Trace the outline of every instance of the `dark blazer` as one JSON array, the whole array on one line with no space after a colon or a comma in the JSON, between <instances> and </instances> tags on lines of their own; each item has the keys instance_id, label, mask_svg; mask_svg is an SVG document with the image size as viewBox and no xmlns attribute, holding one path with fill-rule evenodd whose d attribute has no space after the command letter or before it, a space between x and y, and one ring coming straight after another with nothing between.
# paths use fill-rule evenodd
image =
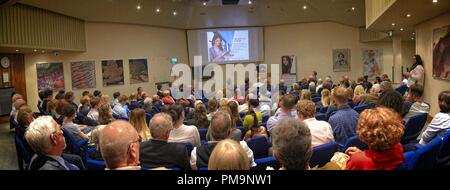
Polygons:
<instances>
[{"instance_id":1,"label":"dark blazer","mask_svg":"<svg viewBox=\"0 0 450 190\"><path fill-rule=\"evenodd\" d=\"M147 168L155 168L159 167L174 168L179 168L183 170L190 170L190 163L189 165L190 156L187 150L185 145L181 143L170 143L163 141L153 140L148 141L140 143L140 162L142 167Z\"/></svg>"}]
</instances>

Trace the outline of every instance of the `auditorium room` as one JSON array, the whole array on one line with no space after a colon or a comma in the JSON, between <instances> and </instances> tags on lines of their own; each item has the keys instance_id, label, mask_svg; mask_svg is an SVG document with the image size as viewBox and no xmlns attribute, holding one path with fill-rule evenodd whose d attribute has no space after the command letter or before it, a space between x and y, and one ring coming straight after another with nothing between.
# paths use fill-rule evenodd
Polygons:
<instances>
[{"instance_id":1,"label":"auditorium room","mask_svg":"<svg viewBox=\"0 0 450 190\"><path fill-rule=\"evenodd\" d=\"M88 172L98 170L248 170L252 171L275 170L400 170L408 172L419 170L442 170L450 168L450 0L77 0L0 0L0 170L84 170ZM186 176L179 183L187 184L196 181Z\"/></svg>"}]
</instances>

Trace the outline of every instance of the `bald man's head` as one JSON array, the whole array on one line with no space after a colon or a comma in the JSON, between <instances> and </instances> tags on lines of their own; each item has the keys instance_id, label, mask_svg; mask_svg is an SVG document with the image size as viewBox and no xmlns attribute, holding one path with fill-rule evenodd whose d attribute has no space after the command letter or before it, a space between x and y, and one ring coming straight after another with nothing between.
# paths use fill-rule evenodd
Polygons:
<instances>
[{"instance_id":1,"label":"bald man's head","mask_svg":"<svg viewBox=\"0 0 450 190\"><path fill-rule=\"evenodd\" d=\"M138 164L139 156L139 136L134 127L130 123L125 121L119 120L111 123L106 127L102 131L100 137L100 150L108 168L111 169L128 166L133 166Z\"/></svg>"},{"instance_id":2,"label":"bald man's head","mask_svg":"<svg viewBox=\"0 0 450 190\"><path fill-rule=\"evenodd\" d=\"M25 105L26 103L27 102L23 99L17 99L14 103L14 108L15 106L16 110L19 110L21 106Z\"/></svg>"}]
</instances>

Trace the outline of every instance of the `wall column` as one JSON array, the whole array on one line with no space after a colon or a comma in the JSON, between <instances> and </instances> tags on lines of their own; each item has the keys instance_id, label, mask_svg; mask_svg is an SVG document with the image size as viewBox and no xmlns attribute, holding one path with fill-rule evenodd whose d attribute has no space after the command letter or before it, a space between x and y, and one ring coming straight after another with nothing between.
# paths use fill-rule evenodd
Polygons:
<instances>
[{"instance_id":1,"label":"wall column","mask_svg":"<svg viewBox=\"0 0 450 190\"><path fill-rule=\"evenodd\" d=\"M392 38L393 42L393 57L394 55L393 64L393 71L392 75L393 75L392 81L395 83L399 83L401 82L402 74L402 40L401 36L395 36Z\"/></svg>"}]
</instances>

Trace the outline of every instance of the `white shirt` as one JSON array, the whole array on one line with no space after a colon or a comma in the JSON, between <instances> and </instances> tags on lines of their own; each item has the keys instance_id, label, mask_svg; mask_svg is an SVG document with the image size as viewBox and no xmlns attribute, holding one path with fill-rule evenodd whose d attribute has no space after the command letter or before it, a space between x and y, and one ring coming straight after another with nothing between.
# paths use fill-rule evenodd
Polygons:
<instances>
[{"instance_id":1,"label":"white shirt","mask_svg":"<svg viewBox=\"0 0 450 190\"><path fill-rule=\"evenodd\" d=\"M243 113L248 112L248 104L246 103L243 104L238 106L238 111L239 113Z\"/></svg>"},{"instance_id":2,"label":"white shirt","mask_svg":"<svg viewBox=\"0 0 450 190\"><path fill-rule=\"evenodd\" d=\"M311 118L309 119L305 119L304 121L307 125L310 130L312 139L312 147L314 147L329 143L333 141L334 141L333 131L330 124L328 122L315 120L317 119L315 118Z\"/></svg>"},{"instance_id":3,"label":"white shirt","mask_svg":"<svg viewBox=\"0 0 450 190\"><path fill-rule=\"evenodd\" d=\"M240 141L240 144L241 146L245 151L246 152L249 159L251 163L251 167L255 167L257 165L254 160L254 157L253 152L248 146L246 142L247 141ZM194 166L196 166L197 160L197 156L196 151L197 147L194 147L191 153L191 157L190 162L191 167Z\"/></svg>"},{"instance_id":4,"label":"white shirt","mask_svg":"<svg viewBox=\"0 0 450 190\"><path fill-rule=\"evenodd\" d=\"M96 121L100 120L99 119L99 113L97 109L93 108L94 109L91 109L87 115L87 117L92 119Z\"/></svg>"},{"instance_id":5,"label":"white shirt","mask_svg":"<svg viewBox=\"0 0 450 190\"><path fill-rule=\"evenodd\" d=\"M190 143L195 147L199 147L201 145L200 142L200 138L198 130L195 126L188 125L184 125L184 123L182 126L178 128L174 128L170 133L169 137L168 142Z\"/></svg>"},{"instance_id":6,"label":"white shirt","mask_svg":"<svg viewBox=\"0 0 450 190\"><path fill-rule=\"evenodd\" d=\"M425 145L432 141L436 136L444 136L450 129L450 113L439 113L435 115L435 116L428 126L424 132L423 131L422 137L419 143L422 145Z\"/></svg>"}]
</instances>

